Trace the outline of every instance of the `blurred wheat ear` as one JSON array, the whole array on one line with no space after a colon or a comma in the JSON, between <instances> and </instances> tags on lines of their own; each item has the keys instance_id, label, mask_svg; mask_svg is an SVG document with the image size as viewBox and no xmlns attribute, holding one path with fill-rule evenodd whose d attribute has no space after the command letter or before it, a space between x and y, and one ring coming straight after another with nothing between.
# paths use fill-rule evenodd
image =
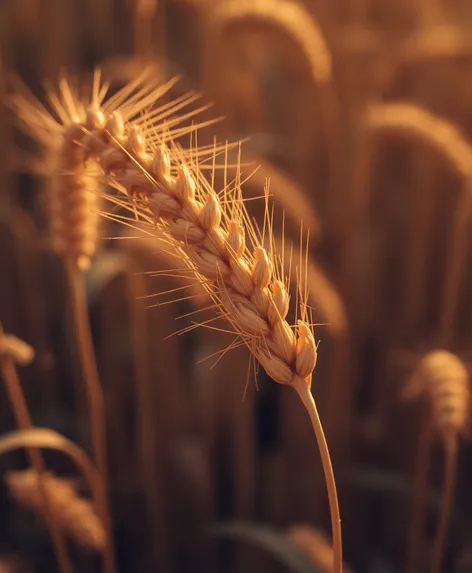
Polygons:
<instances>
[{"instance_id":1,"label":"blurred wheat ear","mask_svg":"<svg viewBox=\"0 0 472 573\"><path fill-rule=\"evenodd\" d=\"M404 388L404 396L410 399L422 396L427 397L429 412L424 419L417 457L416 486L413 504L410 534L410 544L407 570L413 572L417 565L417 558L421 544L421 529L423 525L424 495L430 456L432 429L438 433L443 443L445 458L442 499L431 559L430 572L437 573L441 571L443 558L446 547L447 532L453 505L456 475L458 444L460 436L465 434L469 420L470 396L470 388L469 375L465 366L458 356L444 350L430 351L421 359Z\"/></svg>"},{"instance_id":2,"label":"blurred wheat ear","mask_svg":"<svg viewBox=\"0 0 472 573\"><path fill-rule=\"evenodd\" d=\"M5 334L0 322L0 370L7 392L11 407L15 414L18 426L22 430L27 431L32 429L33 425L31 417L16 368L16 364L26 365L34 359L34 351L30 346L14 336ZM36 479L36 485L35 490L37 502L41 504L46 523L51 536L58 563L63 573L72 573L73 569L64 537L61 530L59 522L53 508L53 500L44 480L46 473L46 468L44 459L39 449L29 447L27 451L31 469L27 471L34 472Z\"/></svg>"},{"instance_id":3,"label":"blurred wheat ear","mask_svg":"<svg viewBox=\"0 0 472 573\"><path fill-rule=\"evenodd\" d=\"M49 473L40 475L33 470L26 470L22 471L9 471L4 478L10 493L19 504L32 511L42 516L46 511L46 507L40 492L42 487L46 493L50 511L63 532L67 532L75 541L84 547L99 552L104 548L106 535L101 521L98 517L89 501L79 497L76 491L68 482Z\"/></svg>"},{"instance_id":4,"label":"blurred wheat ear","mask_svg":"<svg viewBox=\"0 0 472 573\"><path fill-rule=\"evenodd\" d=\"M91 507L88 503L78 499L74 491L70 489L70 485L64 482L59 484L56 478L46 475L43 481L35 470L23 472L14 472L10 475L12 479L7 483L12 489L12 493L27 506L43 514L48 511L48 506L41 494L41 488L45 487L50 510L60 526L66 529L72 528L75 535L79 534L81 540L87 539L87 544L91 543L93 538L93 545L100 550L106 565L106 541L97 547L98 540L107 537L100 534L101 529L96 517L92 518ZM94 503L98 508L102 508L104 491L100 476L87 454L74 443L60 434L52 430L44 428L33 427L29 429L7 433L0 436L0 456L19 449L50 449L64 453L72 460L85 477L92 492ZM81 530L81 521L71 520L72 513L89 519L89 524L93 526L91 530ZM75 508L65 507L66 500L74 502ZM60 521L67 515L66 523ZM92 531L94 537L89 537Z\"/></svg>"}]
</instances>

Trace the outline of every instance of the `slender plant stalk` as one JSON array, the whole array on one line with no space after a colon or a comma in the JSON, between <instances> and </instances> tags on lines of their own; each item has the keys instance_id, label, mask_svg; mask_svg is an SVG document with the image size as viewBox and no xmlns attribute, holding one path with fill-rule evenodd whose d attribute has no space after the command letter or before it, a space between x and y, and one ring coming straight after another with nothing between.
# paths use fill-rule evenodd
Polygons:
<instances>
[{"instance_id":1,"label":"slender plant stalk","mask_svg":"<svg viewBox=\"0 0 472 573\"><path fill-rule=\"evenodd\" d=\"M315 402L311 393L309 382L297 376L292 384L299 396L309 415L315 434L322 462L327 488L331 519L333 550L333 573L341 573L343 567L341 523L338 499L336 485L329 452L324 433Z\"/></svg>"},{"instance_id":2,"label":"slender plant stalk","mask_svg":"<svg viewBox=\"0 0 472 573\"><path fill-rule=\"evenodd\" d=\"M450 248L441 301L441 311L439 331L440 343L444 348L451 347L453 340L454 326L460 299L460 288L467 265L466 261L469 250L467 236L470 226L472 203L472 178L471 176L462 189L455 208Z\"/></svg>"},{"instance_id":3,"label":"slender plant stalk","mask_svg":"<svg viewBox=\"0 0 472 573\"><path fill-rule=\"evenodd\" d=\"M100 512L103 521L107 536L104 558L104 568L106 573L114 573L116 569L113 541L113 536L108 496L108 473L104 400L101 384L98 373L90 328L82 271L74 263L66 263L67 275L72 318L81 374L85 387L90 423L93 458L101 478L103 490Z\"/></svg>"},{"instance_id":4,"label":"slender plant stalk","mask_svg":"<svg viewBox=\"0 0 472 573\"><path fill-rule=\"evenodd\" d=\"M39 493L43 500L43 505L45 509L45 521L51 536L52 541L61 573L73 573L74 570L70 558L65 537L50 505L42 477L46 470L45 462L39 448L27 448L27 453L31 467L36 471L40 478L38 481L39 487ZM12 357L5 356L0 359L0 368L10 403L15 415L18 426L21 430L29 430L33 428L33 424L31 418L15 365ZM4 333L0 323L0 339Z\"/></svg>"},{"instance_id":5,"label":"slender plant stalk","mask_svg":"<svg viewBox=\"0 0 472 573\"><path fill-rule=\"evenodd\" d=\"M417 450L415 476L410 524L409 539L406 567L406 573L417 573L418 569L418 562L423 543L423 531L425 512L425 505L431 454L432 428L432 422L428 412L425 412L422 422Z\"/></svg>"},{"instance_id":6,"label":"slender plant stalk","mask_svg":"<svg viewBox=\"0 0 472 573\"><path fill-rule=\"evenodd\" d=\"M446 544L446 540L453 502L455 488L457 468L457 456L458 444L456 436L452 436L444 443L446 460L441 497L440 511L435 536L432 554L430 573L441 573L443 560Z\"/></svg>"}]
</instances>

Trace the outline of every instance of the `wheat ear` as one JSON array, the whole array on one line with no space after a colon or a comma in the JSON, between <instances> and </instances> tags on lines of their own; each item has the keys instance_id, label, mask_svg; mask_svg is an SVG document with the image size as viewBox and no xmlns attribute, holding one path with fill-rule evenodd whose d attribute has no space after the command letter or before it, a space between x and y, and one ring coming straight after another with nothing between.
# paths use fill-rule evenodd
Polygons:
<instances>
[{"instance_id":1,"label":"wheat ear","mask_svg":"<svg viewBox=\"0 0 472 573\"><path fill-rule=\"evenodd\" d=\"M214 161L217 154L225 152L225 146L184 150L175 143L175 137L194 131L198 126L176 128L178 124L196 114L198 110L170 119L177 111L194 100L184 98L160 108L150 108L175 82L160 85L145 74L106 101L106 89L97 85L90 103L84 108L71 105L69 114L65 113L68 90L62 86L59 96L52 102L59 120L47 117L62 141L61 152L65 157L72 156L79 166L93 160L101 167L109 182L125 196L113 199L117 204L137 214L152 228L157 225L158 232L164 235L173 253L185 260L192 275L201 281L211 296L215 307L275 382L294 387L299 394L310 416L318 443L325 473L331 512L334 553L333 572L338 573L342 570L342 548L339 512L335 482L325 437L310 390L312 374L317 360L317 349L308 318L306 289L299 285L301 305L296 331L285 320L289 309L289 297L286 285L278 276L279 264L271 251L264 248L260 235L250 222L242 198L239 172L232 192L228 183L220 196L203 175L200 166L209 156ZM32 113L32 109L17 105L17 110L26 124ZM264 225L267 233L271 234L270 215ZM126 224L130 220L117 214L116 219ZM246 235L252 243L252 252L246 245Z\"/></svg>"},{"instance_id":2,"label":"wheat ear","mask_svg":"<svg viewBox=\"0 0 472 573\"><path fill-rule=\"evenodd\" d=\"M13 108L23 110L19 116L25 130L36 139L41 146L44 164L41 170L45 180L44 200L49 217L49 231L53 246L63 257L66 269L68 294L81 378L85 386L88 415L90 422L92 447L94 460L102 479L100 484L106 489L101 499L104 504L100 510L107 531L106 564L107 572L112 573L115 569L111 516L108 499L108 473L104 400L102 388L97 369L89 322L83 274L89 267L98 242L100 189L101 183L98 167L93 161L83 161L83 150L79 151L72 144L64 145L62 134L57 129L57 123L22 85L18 84L18 91L11 101ZM49 98L62 121L71 121L76 117L86 113L83 104L65 79L60 79L60 96L50 91ZM95 76L92 88L92 98L97 96L99 77ZM77 402L80 409L82 405L81 391L77 388Z\"/></svg>"},{"instance_id":3,"label":"wheat ear","mask_svg":"<svg viewBox=\"0 0 472 573\"><path fill-rule=\"evenodd\" d=\"M34 350L25 343L13 336L4 334L2 325L0 322L0 371L3 378L9 400L17 421L18 427L22 430L27 430L33 427L31 418L14 362L27 365L34 357ZM46 466L40 450L36 448L28 448L27 453L30 465L37 476L37 495L43 505L45 521L51 536L52 541L61 573L73 573L73 567L68 552L67 545L52 507L52 501L43 478Z\"/></svg>"},{"instance_id":4,"label":"wheat ear","mask_svg":"<svg viewBox=\"0 0 472 573\"><path fill-rule=\"evenodd\" d=\"M444 350L436 350L428 353L420 361L413 374L406 385L404 393L405 397L412 398L425 395L428 399L431 424L442 439L446 458L442 492L442 502L435 536L430 569L431 573L439 573L441 569L454 493L458 443L460 436L466 432L469 416L470 396L469 377L466 367L456 355ZM431 444L428 430L423 430L428 437L423 445L430 449ZM429 463L426 460L422 471L427 472ZM421 523L421 519L417 519L416 523ZM427 418L425 424L430 423Z\"/></svg>"},{"instance_id":5,"label":"wheat ear","mask_svg":"<svg viewBox=\"0 0 472 573\"><path fill-rule=\"evenodd\" d=\"M102 521L98 517L90 501L78 496L77 492L68 480L59 478L50 473L46 473L43 478L34 470L29 469L24 471L9 471L5 477L5 482L11 494L18 503L39 515L44 517L45 509L44 501L39 490L39 484L43 479L43 486L47 494L52 514L62 530L83 547L99 552L103 551L106 541L106 536Z\"/></svg>"},{"instance_id":6,"label":"wheat ear","mask_svg":"<svg viewBox=\"0 0 472 573\"><path fill-rule=\"evenodd\" d=\"M454 212L453 230L450 247L450 253L441 296L439 334L440 346L449 346L452 342L454 322L459 298L458 296L468 250L467 232L471 213L472 145L456 126L422 108L407 102L371 104L366 115L367 128L372 132L383 132L407 136L424 142L439 153L459 176L462 181L462 188ZM407 303L407 308L412 308L421 290L420 279L415 261L409 263L410 275L407 279L407 292L412 293ZM417 249L411 248L410 253L416 253Z\"/></svg>"}]
</instances>

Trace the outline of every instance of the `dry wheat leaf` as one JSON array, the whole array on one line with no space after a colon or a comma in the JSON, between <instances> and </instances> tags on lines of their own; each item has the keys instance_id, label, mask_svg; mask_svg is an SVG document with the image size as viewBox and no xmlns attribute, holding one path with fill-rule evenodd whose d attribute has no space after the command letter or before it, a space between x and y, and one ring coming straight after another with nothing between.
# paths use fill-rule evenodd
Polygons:
<instances>
[{"instance_id":1,"label":"dry wheat leaf","mask_svg":"<svg viewBox=\"0 0 472 573\"><path fill-rule=\"evenodd\" d=\"M35 428L30 430L14 431L0 436L0 456L19 449L32 448L37 448L50 449L62 452L68 456L77 466L87 479L95 500L101 498L101 491L100 478L95 468L89 458L81 448L71 441L57 432L46 428Z\"/></svg>"}]
</instances>

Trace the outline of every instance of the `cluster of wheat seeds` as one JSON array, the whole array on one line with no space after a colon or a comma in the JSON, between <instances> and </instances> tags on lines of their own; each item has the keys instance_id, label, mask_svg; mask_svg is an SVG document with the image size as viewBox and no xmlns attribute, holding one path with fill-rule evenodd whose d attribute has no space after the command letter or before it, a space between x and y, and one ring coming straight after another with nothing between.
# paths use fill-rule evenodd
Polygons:
<instances>
[{"instance_id":1,"label":"cluster of wheat seeds","mask_svg":"<svg viewBox=\"0 0 472 573\"><path fill-rule=\"evenodd\" d=\"M177 80L163 83L147 71L109 98L108 85L101 82L100 73L95 72L89 98L81 99L65 78L60 79L58 91L48 90L50 110L37 101L25 88L20 88L12 98L12 104L25 130L39 142L46 156L52 157L46 180L47 198L54 208L50 210L52 235L62 234L61 251L81 268L86 268L95 247L97 182L113 187L119 192L111 197L103 193L121 212L105 213L111 219L132 226L140 225L147 232L164 238L174 255L186 261L189 277L202 283L211 299L217 318L224 318L236 337L231 346L246 345L254 358L274 381L295 388L309 413L319 445L326 477L332 518L335 573L342 570L341 532L336 490L328 450L314 402L310 392L312 374L317 362L317 346L313 335L306 280L307 255L301 256L297 263L297 303L295 325L289 324L289 285L283 274L285 253L277 254L273 239L272 220L266 192L266 217L261 228L249 218L242 195L240 167L234 180L228 182L226 176L223 189L217 192L214 186L215 157L227 153L228 145L191 146L185 150L178 142L179 138L195 132L213 121L184 125L206 108L189 108L199 96L191 93L157 106L156 102L165 96ZM95 172L93 185L89 188L90 174ZM212 173L211 181L205 175L205 168Z\"/></svg>"}]
</instances>

